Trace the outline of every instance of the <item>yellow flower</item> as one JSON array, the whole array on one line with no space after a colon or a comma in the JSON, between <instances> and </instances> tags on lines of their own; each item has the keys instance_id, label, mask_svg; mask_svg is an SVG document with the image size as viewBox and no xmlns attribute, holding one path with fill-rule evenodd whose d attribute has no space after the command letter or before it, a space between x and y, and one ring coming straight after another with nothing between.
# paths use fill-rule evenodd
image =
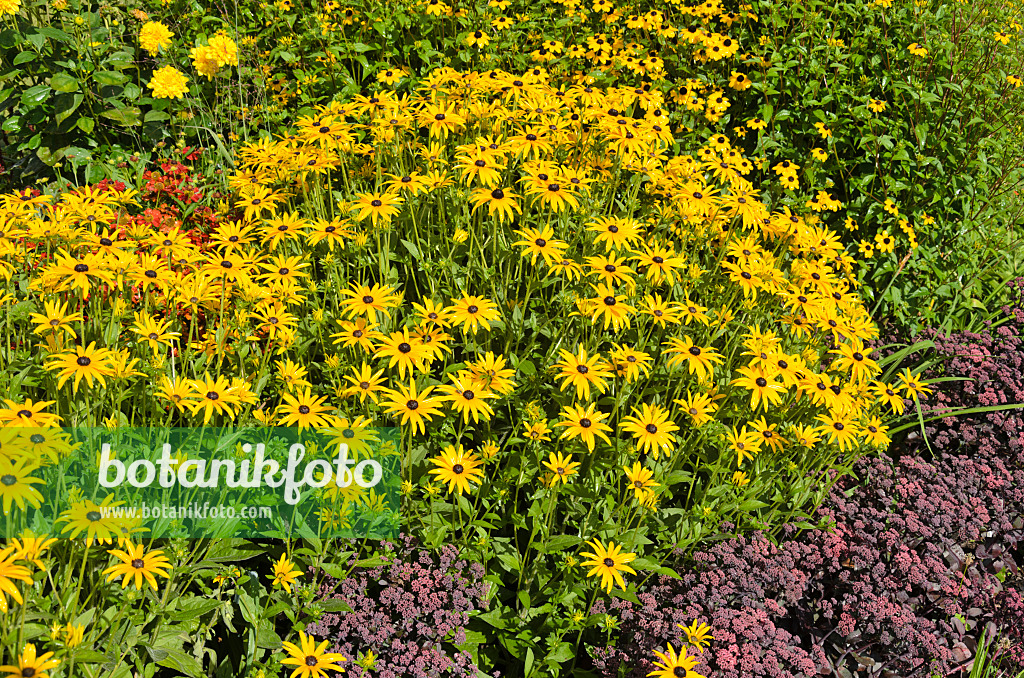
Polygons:
<instances>
[{"instance_id":1,"label":"yellow flower","mask_svg":"<svg viewBox=\"0 0 1024 678\"><path fill-rule=\"evenodd\" d=\"M221 34L210 38L208 45L208 49L211 56L219 66L238 66L238 54L237 47L234 41L226 35Z\"/></svg>"},{"instance_id":2,"label":"yellow flower","mask_svg":"<svg viewBox=\"0 0 1024 678\"><path fill-rule=\"evenodd\" d=\"M173 98L178 99L183 97L188 92L188 78L178 70L171 66L166 66L155 71L149 85L153 92L153 96L157 98Z\"/></svg>"},{"instance_id":3,"label":"yellow flower","mask_svg":"<svg viewBox=\"0 0 1024 678\"><path fill-rule=\"evenodd\" d=\"M193 66L199 74L211 79L215 76L219 69L219 65L211 48L204 46L197 46L191 50L191 55L193 62Z\"/></svg>"},{"instance_id":4,"label":"yellow flower","mask_svg":"<svg viewBox=\"0 0 1024 678\"><path fill-rule=\"evenodd\" d=\"M136 589L141 590L144 578L153 590L157 591L157 585L154 575L159 575L165 578L170 578L167 570L172 566L161 550L154 550L144 554L141 544L136 545L128 541L127 546L127 551L115 550L107 551L119 559L120 563L104 570L103 574L108 574L107 581L111 581L117 577L123 575L122 588L126 587L133 578Z\"/></svg>"},{"instance_id":5,"label":"yellow flower","mask_svg":"<svg viewBox=\"0 0 1024 678\"><path fill-rule=\"evenodd\" d=\"M287 554L282 554L281 558L274 564L274 570L272 575L267 575L268 578L273 580L273 587L282 587L287 593L291 593L291 585L298 577L303 576L301 572L295 568L291 561L287 558Z\"/></svg>"},{"instance_id":6,"label":"yellow flower","mask_svg":"<svg viewBox=\"0 0 1024 678\"><path fill-rule=\"evenodd\" d=\"M162 23L150 21L143 25L140 31L139 40L140 45L152 56L156 56L160 47L166 49L170 47L173 35L167 26Z\"/></svg>"},{"instance_id":7,"label":"yellow flower","mask_svg":"<svg viewBox=\"0 0 1024 678\"><path fill-rule=\"evenodd\" d=\"M592 567L587 577L600 575L602 579L601 587L610 592L616 582L624 590L626 586L621 573L624 572L636 574L634 570L626 564L637 558L635 553L621 553L622 546L609 541L607 547L598 538L586 543L593 549L593 552L584 552L580 554L590 559L583 562L583 566Z\"/></svg>"}]
</instances>

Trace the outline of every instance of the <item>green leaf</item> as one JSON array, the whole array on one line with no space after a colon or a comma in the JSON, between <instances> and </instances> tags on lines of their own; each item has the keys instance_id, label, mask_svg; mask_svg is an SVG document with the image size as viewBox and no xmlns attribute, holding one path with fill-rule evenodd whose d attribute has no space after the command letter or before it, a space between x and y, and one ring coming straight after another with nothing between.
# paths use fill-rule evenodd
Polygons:
<instances>
[{"instance_id":1,"label":"green leaf","mask_svg":"<svg viewBox=\"0 0 1024 678\"><path fill-rule=\"evenodd\" d=\"M574 655L574 647L572 643L566 642L562 642L549 652L545 659L545 663L557 663L559 664L570 661Z\"/></svg>"},{"instance_id":2,"label":"green leaf","mask_svg":"<svg viewBox=\"0 0 1024 678\"><path fill-rule=\"evenodd\" d=\"M94 128L95 124L94 119L86 117L80 117L76 122L76 126L82 131L87 134L91 134Z\"/></svg>"},{"instance_id":3,"label":"green leaf","mask_svg":"<svg viewBox=\"0 0 1024 678\"><path fill-rule=\"evenodd\" d=\"M0 127L4 132L13 133L20 132L22 128L20 116L9 116L4 121Z\"/></svg>"},{"instance_id":4,"label":"green leaf","mask_svg":"<svg viewBox=\"0 0 1024 678\"><path fill-rule=\"evenodd\" d=\"M164 659L156 662L159 665L182 673L192 678L203 678L205 675L202 666L195 658L179 649L173 648L165 647L163 648L157 648L165 651L167 655Z\"/></svg>"},{"instance_id":5,"label":"green leaf","mask_svg":"<svg viewBox=\"0 0 1024 678\"><path fill-rule=\"evenodd\" d=\"M37 29L39 33L49 38L63 42L73 42L72 36L58 29L48 26L44 26Z\"/></svg>"},{"instance_id":6,"label":"green leaf","mask_svg":"<svg viewBox=\"0 0 1024 678\"><path fill-rule=\"evenodd\" d=\"M84 94L76 92L72 94L66 93L59 94L55 99L54 105L55 111L55 118L59 124L64 121L74 113L84 100Z\"/></svg>"},{"instance_id":7,"label":"green leaf","mask_svg":"<svg viewBox=\"0 0 1024 678\"><path fill-rule=\"evenodd\" d=\"M167 619L171 621L186 621L203 615L221 606L224 602L207 598L191 597L177 598L177 605L176 609L167 614Z\"/></svg>"},{"instance_id":8,"label":"green leaf","mask_svg":"<svg viewBox=\"0 0 1024 678\"><path fill-rule=\"evenodd\" d=\"M389 564L389 561L383 559L381 556L376 555L369 558L359 560L355 563L356 567L373 568Z\"/></svg>"},{"instance_id":9,"label":"green leaf","mask_svg":"<svg viewBox=\"0 0 1024 678\"><path fill-rule=\"evenodd\" d=\"M101 85L108 86L113 86L122 84L128 80L128 76L122 73L115 71L98 71L92 74L93 79Z\"/></svg>"},{"instance_id":10,"label":"green leaf","mask_svg":"<svg viewBox=\"0 0 1024 678\"><path fill-rule=\"evenodd\" d=\"M69 93L78 91L79 87L79 81L75 78L65 73L57 73L50 79L50 86L56 91Z\"/></svg>"},{"instance_id":11,"label":"green leaf","mask_svg":"<svg viewBox=\"0 0 1024 678\"><path fill-rule=\"evenodd\" d=\"M14 58L13 63L15 66L25 63L29 62L35 59L37 55L33 52L28 51L24 52L21 52Z\"/></svg>"},{"instance_id":12,"label":"green leaf","mask_svg":"<svg viewBox=\"0 0 1024 678\"><path fill-rule=\"evenodd\" d=\"M557 535L549 538L544 544L543 548L545 553L554 553L574 546L578 544L582 541L579 536L571 535Z\"/></svg>"},{"instance_id":13,"label":"green leaf","mask_svg":"<svg viewBox=\"0 0 1024 678\"><path fill-rule=\"evenodd\" d=\"M43 84L39 84L25 90L22 94L21 99L22 104L28 106L34 106L40 104L48 98L52 90L48 85Z\"/></svg>"},{"instance_id":14,"label":"green leaf","mask_svg":"<svg viewBox=\"0 0 1024 678\"><path fill-rule=\"evenodd\" d=\"M101 115L119 124L126 126L132 126L140 124L139 115L141 112L137 107L129 107L122 109L110 109L101 113Z\"/></svg>"},{"instance_id":15,"label":"green leaf","mask_svg":"<svg viewBox=\"0 0 1024 678\"><path fill-rule=\"evenodd\" d=\"M740 504L737 508L741 511L751 511L768 506L768 504L764 502L754 499L748 499Z\"/></svg>"}]
</instances>

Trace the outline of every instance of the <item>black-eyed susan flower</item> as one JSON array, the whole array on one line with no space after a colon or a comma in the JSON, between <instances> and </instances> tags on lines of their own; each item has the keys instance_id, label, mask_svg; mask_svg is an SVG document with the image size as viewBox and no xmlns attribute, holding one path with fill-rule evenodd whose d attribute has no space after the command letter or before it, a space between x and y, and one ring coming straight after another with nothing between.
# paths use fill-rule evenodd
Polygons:
<instances>
[{"instance_id":1,"label":"black-eyed susan flower","mask_svg":"<svg viewBox=\"0 0 1024 678\"><path fill-rule=\"evenodd\" d=\"M883 404L887 404L895 414L902 415L905 410L906 403L903 397L896 390L897 387L888 385L882 382L876 382L872 385L871 390L877 401Z\"/></svg>"},{"instance_id":2,"label":"black-eyed susan flower","mask_svg":"<svg viewBox=\"0 0 1024 678\"><path fill-rule=\"evenodd\" d=\"M916 401L920 395L925 395L929 394L933 391L925 385L920 378L920 376L912 374L909 368L905 368L898 376L901 383L901 387L907 397Z\"/></svg>"},{"instance_id":3,"label":"black-eyed susan flower","mask_svg":"<svg viewBox=\"0 0 1024 678\"><path fill-rule=\"evenodd\" d=\"M531 228L514 231L524 239L513 244L523 247L522 257L530 256L531 264L535 264L538 256L542 257L546 263L550 264L555 261L563 260L563 253L568 245L563 241L555 239L553 230L548 226L538 228Z\"/></svg>"},{"instance_id":4,"label":"black-eyed susan flower","mask_svg":"<svg viewBox=\"0 0 1024 678\"><path fill-rule=\"evenodd\" d=\"M19 604L23 604L24 600L16 583L18 581L31 584L32 580L31 574L27 567L16 564L19 559L19 554L16 546L9 546L0 551L0 613L6 614L8 610L8 595Z\"/></svg>"},{"instance_id":5,"label":"black-eyed susan flower","mask_svg":"<svg viewBox=\"0 0 1024 678\"><path fill-rule=\"evenodd\" d=\"M352 282L351 289L342 290L340 294L349 297L341 302L347 315L364 315L371 321L375 319L375 313L380 312L390 319L389 309L397 307L401 302L401 294L397 294L395 286L382 286L376 283L372 287Z\"/></svg>"},{"instance_id":6,"label":"black-eyed susan flower","mask_svg":"<svg viewBox=\"0 0 1024 678\"><path fill-rule=\"evenodd\" d=\"M686 362L690 374L696 374L702 380L713 374L714 366L723 362L724 358L712 348L696 345L690 337L686 336L680 338L669 338L665 344L665 353L671 355L667 364L670 368Z\"/></svg>"},{"instance_id":7,"label":"black-eyed susan flower","mask_svg":"<svg viewBox=\"0 0 1024 678\"><path fill-rule=\"evenodd\" d=\"M133 581L136 589L141 590L143 585L143 581L147 582L152 590L156 591L158 587L156 581L155 574L169 579L168 571L171 567L171 563L163 554L163 550L152 550L146 553L141 544L134 544L129 541L125 550L111 550L107 552L122 562L103 570L108 582L112 581L118 577L123 575L122 588L126 588L129 582Z\"/></svg>"},{"instance_id":8,"label":"black-eyed susan flower","mask_svg":"<svg viewBox=\"0 0 1024 678\"><path fill-rule=\"evenodd\" d=\"M413 431L425 432L425 423L441 413L438 405L442 402L440 398L431 397L436 387L429 386L419 391L414 381L408 387L400 386L395 390L385 389L381 392L388 399L383 405L386 411L397 417L402 425L410 424Z\"/></svg>"},{"instance_id":9,"label":"black-eyed susan flower","mask_svg":"<svg viewBox=\"0 0 1024 678\"><path fill-rule=\"evenodd\" d=\"M609 355L609 365L614 371L615 375L624 378L627 383L632 383L636 381L643 375L649 374L653 360L649 354L624 345L616 345Z\"/></svg>"},{"instance_id":10,"label":"black-eyed susan flower","mask_svg":"<svg viewBox=\"0 0 1024 678\"><path fill-rule=\"evenodd\" d=\"M5 515L9 514L12 503L16 504L23 512L28 504L38 509L43 501L43 497L33 484L44 484L44 481L31 475L38 466L38 460L31 457L25 457L17 460L6 457L0 457L0 499L2 499L3 511Z\"/></svg>"},{"instance_id":11,"label":"black-eyed susan flower","mask_svg":"<svg viewBox=\"0 0 1024 678\"><path fill-rule=\"evenodd\" d=\"M566 484L571 477L577 473L576 469L580 466L580 463L572 460L572 455L551 452L548 459L542 463L552 472L550 483L552 487L559 482Z\"/></svg>"},{"instance_id":12,"label":"black-eyed susan flower","mask_svg":"<svg viewBox=\"0 0 1024 678\"><path fill-rule=\"evenodd\" d=\"M436 475L438 481L448 483L448 494L456 490L461 495L471 489L470 483L480 483L484 476L481 466L482 462L473 452L467 452L460 443L458 446L449 445L437 456L430 460L437 468L431 469L429 473Z\"/></svg>"},{"instance_id":13,"label":"black-eyed susan flower","mask_svg":"<svg viewBox=\"0 0 1024 678\"><path fill-rule=\"evenodd\" d=\"M470 295L465 295L460 299L453 302L450 313L453 324L460 326L466 333L475 333L481 327L486 330L490 330L490 323L501 320L500 313L495 305L488 298Z\"/></svg>"},{"instance_id":14,"label":"black-eyed susan flower","mask_svg":"<svg viewBox=\"0 0 1024 678\"><path fill-rule=\"evenodd\" d=\"M388 368L398 368L399 377L404 379L408 373L410 377L414 371L425 371L433 357L432 351L420 341L410 337L408 328L404 328L399 332L393 332L387 337L378 338L379 343L375 350L375 359L389 359Z\"/></svg>"},{"instance_id":15,"label":"black-eyed susan flower","mask_svg":"<svg viewBox=\"0 0 1024 678\"><path fill-rule=\"evenodd\" d=\"M622 552L622 545L609 541L607 547L599 538L587 542L593 552L581 552L582 556L589 559L582 562L582 566L591 568L587 575L588 577L601 576L601 588L610 592L615 584L624 589L626 588L622 573L637 574L628 564L636 559L636 554Z\"/></svg>"},{"instance_id":16,"label":"black-eyed susan flower","mask_svg":"<svg viewBox=\"0 0 1024 678\"><path fill-rule=\"evenodd\" d=\"M732 380L730 384L739 386L750 391L751 395L750 404L751 409L757 411L762 405L768 407L780 404L785 387L781 384L775 381L776 375L773 368L759 366L740 367L736 370L741 376Z\"/></svg>"},{"instance_id":17,"label":"black-eyed susan flower","mask_svg":"<svg viewBox=\"0 0 1024 678\"><path fill-rule=\"evenodd\" d=\"M855 446L857 437L860 432L859 428L849 415L834 411L817 416L817 420L823 423L817 428L821 434L829 436L829 441L838 444L840 449L844 451Z\"/></svg>"},{"instance_id":18,"label":"black-eyed susan flower","mask_svg":"<svg viewBox=\"0 0 1024 678\"><path fill-rule=\"evenodd\" d=\"M59 666L61 660L53 659L54 653L49 651L38 656L35 645L31 643L26 643L22 651L18 656L18 662L17 666L10 665L0 666L0 671L11 676L37 678L49 678L48 671ZM2 611L6 613L6 605Z\"/></svg>"},{"instance_id":19,"label":"black-eyed susan flower","mask_svg":"<svg viewBox=\"0 0 1024 678\"><path fill-rule=\"evenodd\" d=\"M91 388L95 381L102 386L106 385L105 377L111 376L113 371L110 361L111 353L108 349L96 347L96 342L90 342L88 346L76 346L74 351L51 356L50 362L44 366L49 371L58 370L58 388L62 387L67 381L73 377L73 392L77 393L79 384L84 380Z\"/></svg>"},{"instance_id":20,"label":"black-eyed susan flower","mask_svg":"<svg viewBox=\"0 0 1024 678\"><path fill-rule=\"evenodd\" d=\"M661 406L644 403L640 409L633 408L633 414L623 418L621 428L632 433L634 437L637 450L652 455L655 460L659 457L659 453L664 452L668 457L673 450L675 441L672 433L679 430L678 426L668 418L669 413Z\"/></svg>"},{"instance_id":21,"label":"black-eyed susan flower","mask_svg":"<svg viewBox=\"0 0 1024 678\"><path fill-rule=\"evenodd\" d=\"M509 188L483 186L476 189L471 193L470 198L474 204L473 212L486 205L489 216L497 216L500 223L504 222L507 218L510 222L515 220L515 213L522 214L522 210L518 201L520 196Z\"/></svg>"},{"instance_id":22,"label":"black-eyed susan flower","mask_svg":"<svg viewBox=\"0 0 1024 678\"><path fill-rule=\"evenodd\" d=\"M328 678L329 672L345 672L340 663L348 661L341 653L325 652L331 641L326 639L317 645L313 637L300 630L298 645L287 641L282 643L283 649L290 655L281 661L282 665L296 667L288 678Z\"/></svg>"},{"instance_id":23,"label":"black-eyed susan flower","mask_svg":"<svg viewBox=\"0 0 1024 678\"><path fill-rule=\"evenodd\" d=\"M333 417L327 414L332 408L325 404L327 399L325 396L314 396L308 387L302 391L298 391L294 394L285 392L280 395L284 402L277 407L277 413L280 418L278 422L278 426L296 426L302 429L310 427L319 428L331 425L333 421Z\"/></svg>"},{"instance_id":24,"label":"black-eyed susan flower","mask_svg":"<svg viewBox=\"0 0 1024 678\"><path fill-rule=\"evenodd\" d=\"M670 642L665 653L654 651L655 655L661 662L654 662L655 670L646 674L652 678L706 678L702 675L692 670L700 661L695 657L689 656L686 647L681 647L678 655Z\"/></svg>"},{"instance_id":25,"label":"black-eyed susan flower","mask_svg":"<svg viewBox=\"0 0 1024 678\"><path fill-rule=\"evenodd\" d=\"M451 408L462 415L465 423L469 423L470 417L475 422L482 420L488 421L494 413L487 400L495 398L497 395L485 389L476 389L474 384L464 384L462 380L455 376L451 376L452 384L439 386L439 390L446 394L440 399L450 403Z\"/></svg>"},{"instance_id":26,"label":"black-eyed susan flower","mask_svg":"<svg viewBox=\"0 0 1024 678\"><path fill-rule=\"evenodd\" d=\"M82 321L83 317L81 313L68 313L68 301L58 305L57 301L45 300L44 305L44 312L31 314L30 319L36 326L33 332L37 334L54 334L65 332L75 340L78 336L73 327L74 323Z\"/></svg>"},{"instance_id":27,"label":"black-eyed susan flower","mask_svg":"<svg viewBox=\"0 0 1024 678\"><path fill-rule=\"evenodd\" d=\"M622 295L617 295L615 290L606 284L592 286L596 296L586 300L590 317L595 323L603 319L603 326L606 331L610 326L616 331L630 327L631 322L630 317L636 312L635 308L626 303L626 297Z\"/></svg>"},{"instance_id":28,"label":"black-eyed susan flower","mask_svg":"<svg viewBox=\"0 0 1024 678\"><path fill-rule=\"evenodd\" d=\"M298 578L302 576L302 572L296 568L286 554L282 554L279 560L275 562L272 574L266 575L268 579L272 580L272 586L275 588L281 587L286 593L291 593L291 586Z\"/></svg>"},{"instance_id":29,"label":"black-eyed susan flower","mask_svg":"<svg viewBox=\"0 0 1024 678\"><path fill-rule=\"evenodd\" d=\"M611 443L606 433L613 430L602 422L607 419L608 415L596 410L596 404L592 403L585 408L575 405L568 407L563 407L562 412L564 419L555 425L567 429L562 433L561 438L574 439L578 438L586 444L589 451L593 452L597 436L607 443Z\"/></svg>"},{"instance_id":30,"label":"black-eyed susan flower","mask_svg":"<svg viewBox=\"0 0 1024 678\"><path fill-rule=\"evenodd\" d=\"M394 215L398 213L404 200L401 196L388 192L383 193L363 193L357 194L354 209L358 210L355 220L360 221L370 219L373 227L377 227L378 223L388 224Z\"/></svg>"},{"instance_id":31,"label":"black-eyed susan flower","mask_svg":"<svg viewBox=\"0 0 1024 678\"><path fill-rule=\"evenodd\" d=\"M563 391L570 386L575 386L577 398L590 399L590 390L592 386L600 393L604 393L606 386L606 380L612 377L603 359L597 354L590 356L583 346L579 345L576 355L565 349L560 349L561 361L555 364L554 368L560 370L558 377L563 380L559 389Z\"/></svg>"},{"instance_id":32,"label":"black-eyed susan flower","mask_svg":"<svg viewBox=\"0 0 1024 678\"><path fill-rule=\"evenodd\" d=\"M633 491L635 497L640 503L644 503L653 492L653 488L661 486L653 480L653 471L644 467L638 460L631 467L627 466L621 467L626 476L628 489Z\"/></svg>"}]
</instances>

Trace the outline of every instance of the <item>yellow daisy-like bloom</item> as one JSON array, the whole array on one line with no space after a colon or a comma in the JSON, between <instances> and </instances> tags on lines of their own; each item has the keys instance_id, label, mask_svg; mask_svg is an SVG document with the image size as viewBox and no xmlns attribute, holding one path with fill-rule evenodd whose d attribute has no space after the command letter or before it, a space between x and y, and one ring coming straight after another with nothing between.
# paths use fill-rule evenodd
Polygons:
<instances>
[{"instance_id":1,"label":"yellow daisy-like bloom","mask_svg":"<svg viewBox=\"0 0 1024 678\"><path fill-rule=\"evenodd\" d=\"M298 577L303 576L301 572L295 568L291 561L287 558L287 554L282 554L280 559L275 563L272 575L267 575L267 578L271 579L275 588L279 586L284 589L287 593L291 594L291 585Z\"/></svg>"},{"instance_id":2,"label":"yellow daisy-like bloom","mask_svg":"<svg viewBox=\"0 0 1024 678\"><path fill-rule=\"evenodd\" d=\"M171 98L178 99L183 97L188 92L188 77L170 65L155 71L149 85L153 92L153 96L157 98Z\"/></svg>"},{"instance_id":3,"label":"yellow daisy-like bloom","mask_svg":"<svg viewBox=\"0 0 1024 678\"><path fill-rule=\"evenodd\" d=\"M160 48L166 49L170 47L173 34L164 23L150 21L143 25L140 31L139 40L140 46L148 52L152 56L156 56Z\"/></svg>"},{"instance_id":4,"label":"yellow daisy-like bloom","mask_svg":"<svg viewBox=\"0 0 1024 678\"><path fill-rule=\"evenodd\" d=\"M460 495L471 489L470 482L478 483L482 480L484 475L480 467L483 462L472 452L467 452L460 443L457 448L453 445L447 446L440 455L431 459L431 463L438 467L429 471L429 473L436 475L438 480L448 483L448 493L458 490Z\"/></svg>"},{"instance_id":5,"label":"yellow daisy-like bloom","mask_svg":"<svg viewBox=\"0 0 1024 678\"><path fill-rule=\"evenodd\" d=\"M559 453L551 452L548 460L543 462L543 465L551 471L552 475L549 483L552 487L561 481L564 484L568 482L568 478L576 474L576 469L581 463L572 461L572 456L568 454L563 455Z\"/></svg>"},{"instance_id":6,"label":"yellow daisy-like bloom","mask_svg":"<svg viewBox=\"0 0 1024 678\"><path fill-rule=\"evenodd\" d=\"M123 562L106 569L103 573L108 574L107 581L111 581L119 576L123 575L122 588L126 587L133 578L136 589L142 590L143 580L149 583L152 590L157 591L157 583L154 575L159 575L165 578L169 578L167 571L171 568L171 563L163 554L163 550L155 550L145 554L141 544L132 544L129 540L126 551L118 550L112 550L107 552Z\"/></svg>"},{"instance_id":7,"label":"yellow daisy-like bloom","mask_svg":"<svg viewBox=\"0 0 1024 678\"><path fill-rule=\"evenodd\" d=\"M0 672L14 676L37 678L49 678L47 671L57 667L61 661L53 658L54 652L47 652L39 656L33 643L27 643L18 658L18 666L9 665L0 667Z\"/></svg>"},{"instance_id":8,"label":"yellow daisy-like bloom","mask_svg":"<svg viewBox=\"0 0 1024 678\"><path fill-rule=\"evenodd\" d=\"M672 645L667 643L667 653L654 652L660 661L655 663L656 670L647 674L650 678L705 678L701 675L691 670L698 664L698 658L689 656L686 648L681 646L678 656Z\"/></svg>"},{"instance_id":9,"label":"yellow daisy-like bloom","mask_svg":"<svg viewBox=\"0 0 1024 678\"><path fill-rule=\"evenodd\" d=\"M15 546L11 546L0 551L0 613L6 614L8 610L7 597L8 593L18 604L23 604L23 598L14 581L20 581L31 584L32 580L30 572L25 566L15 564L21 557Z\"/></svg>"},{"instance_id":10,"label":"yellow daisy-like bloom","mask_svg":"<svg viewBox=\"0 0 1024 678\"><path fill-rule=\"evenodd\" d=\"M587 577L601 575L601 587L610 592L616 582L622 589L626 588L621 572L636 574L634 570L626 564L637 558L635 553L621 553L622 546L609 541L607 547L598 538L586 543L592 548L594 552L583 552L581 555L590 559L583 562L583 566L592 568Z\"/></svg>"},{"instance_id":11,"label":"yellow daisy-like bloom","mask_svg":"<svg viewBox=\"0 0 1024 678\"><path fill-rule=\"evenodd\" d=\"M676 625L686 633L688 642L700 650L710 646L710 641L715 639L711 634L711 627L703 623L699 623L696 619L688 627L681 624Z\"/></svg>"},{"instance_id":12,"label":"yellow daisy-like bloom","mask_svg":"<svg viewBox=\"0 0 1024 678\"><path fill-rule=\"evenodd\" d=\"M281 665L296 665L289 678L325 678L329 675L326 671L341 672L345 670L337 663L347 661L345 657L338 653L324 652L331 641L325 640L318 645L314 645L315 639L300 630L299 635L299 645L288 642L282 643L282 647L291 656L281 660Z\"/></svg>"}]
</instances>

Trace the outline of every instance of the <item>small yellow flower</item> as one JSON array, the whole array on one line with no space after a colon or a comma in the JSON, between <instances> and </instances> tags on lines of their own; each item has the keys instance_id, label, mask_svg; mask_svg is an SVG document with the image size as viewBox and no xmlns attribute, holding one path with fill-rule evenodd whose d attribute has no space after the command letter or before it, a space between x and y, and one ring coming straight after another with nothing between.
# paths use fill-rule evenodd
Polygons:
<instances>
[{"instance_id":1,"label":"small yellow flower","mask_svg":"<svg viewBox=\"0 0 1024 678\"><path fill-rule=\"evenodd\" d=\"M267 578L273 580L273 587L281 586L287 593L291 593L291 585L299 577L303 574L294 567L293 563L287 558L287 554L282 554L281 558L275 563L273 575L267 575Z\"/></svg>"}]
</instances>

